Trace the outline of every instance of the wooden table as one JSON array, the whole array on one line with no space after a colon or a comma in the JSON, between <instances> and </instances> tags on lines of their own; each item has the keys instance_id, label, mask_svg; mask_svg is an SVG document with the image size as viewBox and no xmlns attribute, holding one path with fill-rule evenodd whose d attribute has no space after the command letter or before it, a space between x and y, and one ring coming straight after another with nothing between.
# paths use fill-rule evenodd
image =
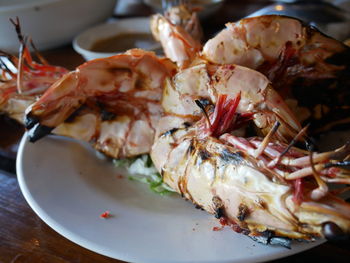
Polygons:
<instances>
[{"instance_id":1,"label":"wooden table","mask_svg":"<svg viewBox=\"0 0 350 263\"><path fill-rule=\"evenodd\" d=\"M23 127L1 115L0 118L0 236L0 263L79 263L116 263L121 261L109 258L95 253L81 247L63 237L54 231L49 227L33 212L24 199L19 188L15 172L15 168L16 146L24 130ZM312 260L318 262L350 262L350 247L348 243L340 245L327 242L327 243L305 252L272 262L307 262ZM258 4L254 1L248 1L246 6L234 4L232 0L221 12L221 15L211 20L204 23L210 29L205 33L210 36L215 27L221 27L227 21L236 19L245 12L250 12L264 4L264 1ZM75 53L71 46L67 46L50 51L44 52L45 57L53 64L63 66L67 68L72 69L83 62L82 57ZM237 14L239 9L240 15Z\"/></svg>"}]
</instances>

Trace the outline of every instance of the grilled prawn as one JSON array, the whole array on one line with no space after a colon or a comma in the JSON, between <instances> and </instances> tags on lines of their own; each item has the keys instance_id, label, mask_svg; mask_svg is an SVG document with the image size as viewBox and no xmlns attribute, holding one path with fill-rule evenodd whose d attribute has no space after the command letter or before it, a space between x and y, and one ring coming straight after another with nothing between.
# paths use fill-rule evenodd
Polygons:
<instances>
[{"instance_id":1,"label":"grilled prawn","mask_svg":"<svg viewBox=\"0 0 350 263\"><path fill-rule=\"evenodd\" d=\"M22 35L20 27L19 21L10 20L15 26L21 45L19 58L5 52L0 51L0 112L5 114L21 123L24 121L24 114L27 107L36 101L38 97L42 95L54 82L69 71L64 68L51 65L37 52L40 63L38 63L33 60L26 43L27 39Z\"/></svg>"},{"instance_id":2,"label":"grilled prawn","mask_svg":"<svg viewBox=\"0 0 350 263\"><path fill-rule=\"evenodd\" d=\"M164 16L160 14L156 14L152 16L150 25L152 33L155 39L161 42L165 55L177 64L178 67L183 68L187 67L197 55L202 48L201 44L202 32L200 24L196 13L190 11L188 7L184 5L178 5L180 6L175 6L168 9Z\"/></svg>"},{"instance_id":3,"label":"grilled prawn","mask_svg":"<svg viewBox=\"0 0 350 263\"><path fill-rule=\"evenodd\" d=\"M26 127L30 130L29 135L31 140L35 141L51 132L90 142L98 150L114 158L130 157L149 152L153 142L155 129L162 112L160 102L164 79L173 74L175 67L168 59L158 58L151 52L135 49L122 54L106 58L89 61L64 76L50 87L40 99L28 108L26 118Z\"/></svg>"},{"instance_id":4,"label":"grilled prawn","mask_svg":"<svg viewBox=\"0 0 350 263\"><path fill-rule=\"evenodd\" d=\"M277 119L282 124L275 137L282 141L285 141L292 138L301 130L301 126L291 111L274 89L269 81L265 76L258 72L247 68L236 65L221 65L223 66L209 64L205 61L198 60L196 65L183 70L176 74L172 80L168 79L165 83L162 105L166 112L180 116L185 116L189 114L197 117L201 115L201 111L197 104L202 105L202 111L204 106L210 103L214 104L218 102L220 94L227 94L228 98L233 98L239 95L241 102L237 107L237 112L249 112L261 134L267 134ZM221 129L226 129L222 126Z\"/></svg>"},{"instance_id":5,"label":"grilled prawn","mask_svg":"<svg viewBox=\"0 0 350 263\"><path fill-rule=\"evenodd\" d=\"M306 239L310 240L315 237L324 236L324 228L330 226L338 228L345 234L350 234L350 205L339 197L329 191L326 182L345 184L350 182L349 172L333 166L341 165L343 158L350 153L349 145L334 152L318 153L312 156L314 164L311 164L308 154L296 148L289 148L285 143L267 142L259 138L245 138L226 133L217 138L210 136L201 139L198 133L198 127L187 120L172 116L160 121L175 123L178 125L160 134L153 147L152 158L167 184L187 199L218 217L223 217L239 231L254 236L260 236L268 231L277 236ZM289 151L281 156L285 149ZM334 159L339 156L341 160Z\"/></svg>"},{"instance_id":6,"label":"grilled prawn","mask_svg":"<svg viewBox=\"0 0 350 263\"><path fill-rule=\"evenodd\" d=\"M300 121L312 122L311 128L317 132L328 130L334 126L350 124L350 48L342 43L323 34L314 28L305 25L300 21L294 18L272 15L241 19L236 23L228 23L225 29L203 46L202 57L212 63L221 64L237 64L254 69L266 75L283 98L291 105Z\"/></svg>"},{"instance_id":7,"label":"grilled prawn","mask_svg":"<svg viewBox=\"0 0 350 263\"><path fill-rule=\"evenodd\" d=\"M162 102L166 113L159 122L155 141L152 147L151 157L156 167L161 174L165 183L190 201L229 224L237 231L255 237L269 235L270 242L274 236L312 240L316 237L324 236L329 237L336 232L350 235L350 205L336 195L347 188L333 192L329 190L328 183L350 184L350 172L341 167L349 164L350 144L331 152L311 153L275 139L287 138L289 134L284 126L284 118L292 115L273 113L267 104L282 101L276 95L259 100L262 94L270 94L269 83L263 75L250 69L231 65L217 66L200 64L179 73L166 85ZM269 130L264 138L258 137L241 137L238 133L240 127L252 120L259 126L260 122L259 117L270 121ZM305 129L300 129L291 142L299 140L305 136ZM220 70L225 81L215 77ZM194 78L195 71L201 72L200 77ZM186 73L193 77L188 81Z\"/></svg>"}]
</instances>

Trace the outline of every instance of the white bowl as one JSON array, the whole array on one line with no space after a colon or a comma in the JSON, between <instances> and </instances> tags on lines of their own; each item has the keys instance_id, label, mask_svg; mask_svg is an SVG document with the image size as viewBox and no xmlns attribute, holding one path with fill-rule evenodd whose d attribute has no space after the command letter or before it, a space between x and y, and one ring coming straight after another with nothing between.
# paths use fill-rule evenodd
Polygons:
<instances>
[{"instance_id":1,"label":"white bowl","mask_svg":"<svg viewBox=\"0 0 350 263\"><path fill-rule=\"evenodd\" d=\"M39 50L43 50L57 47L71 42L75 35L92 25L100 23L106 20L113 14L115 8L116 0L29 0L0 0L0 30L1 34L0 41L0 49L11 53L18 52L19 46L18 39L14 27L9 20L11 18L19 18L23 34L30 36Z\"/></svg>"},{"instance_id":2,"label":"white bowl","mask_svg":"<svg viewBox=\"0 0 350 263\"><path fill-rule=\"evenodd\" d=\"M99 58L108 57L116 54L119 52L96 52L91 50L94 44L99 40L107 39L114 36L125 33L132 34L142 33L151 34L150 27L150 21L148 17L142 18L131 18L112 21L93 27L83 32L76 37L73 41L73 48L79 53L87 60ZM151 50L154 51L160 48L160 43L154 42L153 44L143 48L147 50ZM141 48L139 47L134 47L130 46L129 48Z\"/></svg>"}]
</instances>

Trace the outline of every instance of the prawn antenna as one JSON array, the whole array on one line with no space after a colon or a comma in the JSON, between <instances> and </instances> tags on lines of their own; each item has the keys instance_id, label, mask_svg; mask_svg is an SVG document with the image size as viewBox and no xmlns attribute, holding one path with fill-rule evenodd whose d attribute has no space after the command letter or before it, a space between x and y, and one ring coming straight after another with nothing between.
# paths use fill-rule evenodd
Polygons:
<instances>
[{"instance_id":1,"label":"prawn antenna","mask_svg":"<svg viewBox=\"0 0 350 263\"><path fill-rule=\"evenodd\" d=\"M306 132L310 125L309 124L307 125L299 131L297 135L293 138L286 148L280 153L278 157L269 164L268 167L273 167L277 165L281 160L282 158L299 140L301 138L306 134Z\"/></svg>"},{"instance_id":2,"label":"prawn antenna","mask_svg":"<svg viewBox=\"0 0 350 263\"><path fill-rule=\"evenodd\" d=\"M19 18L18 19L17 15L15 20L11 18L9 19L11 23L15 26L15 29L19 40L22 44L24 42L24 38L22 34L21 29Z\"/></svg>"},{"instance_id":3,"label":"prawn antenna","mask_svg":"<svg viewBox=\"0 0 350 263\"><path fill-rule=\"evenodd\" d=\"M31 37L29 37L29 41L34 51L36 56L43 65L49 65L48 61L45 59L39 51L34 44L34 43Z\"/></svg>"}]
</instances>

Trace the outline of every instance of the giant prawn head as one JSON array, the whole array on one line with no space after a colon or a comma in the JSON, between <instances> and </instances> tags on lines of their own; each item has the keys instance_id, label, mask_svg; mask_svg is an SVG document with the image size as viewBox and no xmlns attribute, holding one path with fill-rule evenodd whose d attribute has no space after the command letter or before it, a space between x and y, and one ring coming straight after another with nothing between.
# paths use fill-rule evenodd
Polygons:
<instances>
[{"instance_id":1,"label":"giant prawn head","mask_svg":"<svg viewBox=\"0 0 350 263\"><path fill-rule=\"evenodd\" d=\"M334 151L319 153L310 152L293 146L295 142L306 136L306 128L302 129L289 144L274 140L273 134L277 132L279 125L278 121L264 138L258 137L245 138L233 135L234 130L240 123L249 121L252 117L228 108L226 112L230 112L230 117L220 117L220 125L209 128L205 124L212 120L211 124L215 123L216 112L208 113L199 120L181 118L171 115L164 117L164 122L169 124L171 129L159 133L152 150L152 158L167 184L186 198L205 210L213 214L235 230L256 238L268 237L269 242L275 242L279 237L312 240L316 237L343 238L350 234L350 205L340 197L341 192L348 191L347 187L342 186L350 183L350 172L342 166L349 165L350 144L348 144ZM231 101L220 98L214 108L224 108L226 104L236 108L240 100L238 96ZM335 191L329 188L329 183L338 184L341 188ZM224 123L231 123L225 129L221 128ZM218 103L225 104L220 107Z\"/></svg>"},{"instance_id":2,"label":"giant prawn head","mask_svg":"<svg viewBox=\"0 0 350 263\"><path fill-rule=\"evenodd\" d=\"M204 45L202 54L205 59L211 63L220 64L238 64L258 71L266 75L273 85L283 98L288 100L300 122L312 123L310 131L317 132L326 131L335 126L349 125L350 77L350 48L338 41L321 33L315 28L305 25L299 20L294 18L275 15L266 15L257 17L245 18L235 23L228 23L224 29Z\"/></svg>"}]
</instances>

